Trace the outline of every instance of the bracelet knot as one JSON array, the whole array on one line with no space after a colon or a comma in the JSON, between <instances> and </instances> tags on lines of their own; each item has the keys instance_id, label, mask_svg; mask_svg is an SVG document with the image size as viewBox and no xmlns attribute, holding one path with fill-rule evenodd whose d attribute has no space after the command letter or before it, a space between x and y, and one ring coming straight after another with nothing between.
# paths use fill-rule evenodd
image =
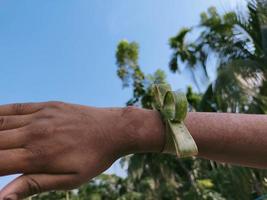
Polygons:
<instances>
[{"instance_id":1,"label":"bracelet knot","mask_svg":"<svg viewBox=\"0 0 267 200\"><path fill-rule=\"evenodd\" d=\"M159 111L164 121L166 129L166 142L162 153L168 153L177 155L179 157L185 157L197 155L198 151L197 146L193 138L183 122L186 117L188 108L188 104L187 99L184 93L177 91L172 91L170 86L166 84L154 84L152 90L153 88L153 108Z\"/></svg>"}]
</instances>

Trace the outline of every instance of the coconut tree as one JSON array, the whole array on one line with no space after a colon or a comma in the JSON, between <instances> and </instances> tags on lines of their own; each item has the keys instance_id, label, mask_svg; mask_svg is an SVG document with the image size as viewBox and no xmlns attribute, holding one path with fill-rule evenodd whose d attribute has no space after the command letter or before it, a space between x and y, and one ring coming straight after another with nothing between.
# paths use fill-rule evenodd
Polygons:
<instances>
[{"instance_id":1,"label":"coconut tree","mask_svg":"<svg viewBox=\"0 0 267 200\"><path fill-rule=\"evenodd\" d=\"M180 63L185 63L187 69L193 73L195 83L199 88L199 74L195 74L195 68L201 68L205 77L209 78L208 67L217 68L217 75L215 81L211 82L206 91L204 96L203 103L199 109L202 110L209 108L209 111L224 111L239 112L262 113L266 113L266 86L267 52L267 47L266 43L267 39L266 12L267 8L266 1L250 1L247 6L247 14L236 12L229 12L221 16L214 7L210 8L207 13L202 13L200 25L194 28L187 28L182 30L175 36L171 38L169 42L170 46L173 51L169 66L172 72L178 72ZM187 42L187 36L194 31L199 31L199 36L195 41Z\"/></svg>"},{"instance_id":2,"label":"coconut tree","mask_svg":"<svg viewBox=\"0 0 267 200\"><path fill-rule=\"evenodd\" d=\"M199 80L203 77L209 78L209 68L212 63L216 63L217 73L215 81L209 84L204 94L196 94L188 87L187 96L192 110L203 111L217 111L263 113L266 111L265 97L267 93L265 80L266 76L266 29L263 24L265 17L264 2L257 2L253 1L248 3L247 13L229 12L220 16L214 7L210 8L206 13L201 14L201 21L198 27L184 28L175 36L170 39L170 46L173 51L169 65L172 72L183 71L179 66L183 63L192 73L194 82L201 93L203 87ZM146 199L249 199L260 196L266 192L265 179L266 171L255 170L197 159L186 159L180 160L171 156L148 154L140 154L124 158L128 163L128 178L133 182L133 190L145 195ZM138 44L125 41L119 43L116 54L119 78L123 81L123 86L133 86L133 97L127 104L133 104L147 108L151 108L151 92L150 87L152 83L166 83L164 72L158 71L153 75L148 76L143 73L138 63ZM192 42L187 42L188 35L195 31L200 36ZM204 74L199 74L200 68Z\"/></svg>"}]
</instances>

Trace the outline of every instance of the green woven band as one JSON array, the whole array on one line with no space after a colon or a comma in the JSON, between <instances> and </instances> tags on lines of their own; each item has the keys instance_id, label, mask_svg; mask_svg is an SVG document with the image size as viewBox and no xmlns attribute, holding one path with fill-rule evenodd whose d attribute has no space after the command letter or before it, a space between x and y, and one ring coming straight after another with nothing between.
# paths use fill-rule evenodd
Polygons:
<instances>
[{"instance_id":1,"label":"green woven band","mask_svg":"<svg viewBox=\"0 0 267 200\"><path fill-rule=\"evenodd\" d=\"M153 86L153 94L154 98L153 107L160 112L166 126L166 143L164 148L163 153L168 153L177 155L179 157L184 157L193 156L198 154L198 150L195 142L193 138L190 134L188 130L183 122L186 116L188 107L188 103L186 97L183 93L179 92L175 92L171 91L171 89L169 85L162 84L158 84Z\"/></svg>"}]
</instances>

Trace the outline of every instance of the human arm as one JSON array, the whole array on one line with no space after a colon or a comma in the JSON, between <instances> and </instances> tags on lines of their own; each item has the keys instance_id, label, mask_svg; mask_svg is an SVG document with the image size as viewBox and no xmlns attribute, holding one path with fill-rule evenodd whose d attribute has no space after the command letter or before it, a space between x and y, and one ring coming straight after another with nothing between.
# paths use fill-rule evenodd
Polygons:
<instances>
[{"instance_id":1,"label":"human arm","mask_svg":"<svg viewBox=\"0 0 267 200\"><path fill-rule=\"evenodd\" d=\"M199 152L197 156L202 158L244 166L258 168L267 168L267 115L245 114L221 113L191 112L187 114L185 121L186 126L194 139L197 145ZM139 119L143 120L142 116L146 113L150 113L151 117L155 119L150 121L149 120L150 126L144 130L144 133L139 133L135 131L140 138L136 140L141 142L140 147L140 151L145 152L148 150L143 147L148 147L150 142L151 137L158 141L152 142L158 145L156 152L162 148L165 132L164 125L157 111L135 108L131 108L127 115L132 115L131 119Z\"/></svg>"},{"instance_id":2,"label":"human arm","mask_svg":"<svg viewBox=\"0 0 267 200\"><path fill-rule=\"evenodd\" d=\"M221 113L207 113L196 112L192 113L189 113L186 119L186 124L197 144L199 151L199 157L217 161L258 168L267 168L267 115L245 114Z\"/></svg>"},{"instance_id":3,"label":"human arm","mask_svg":"<svg viewBox=\"0 0 267 200\"><path fill-rule=\"evenodd\" d=\"M131 107L123 108L99 108L56 102L46 102L48 103L18 104L0 106L0 176L18 173L23 174L13 181L0 192L0 199L9 199L13 200L20 199L33 194L56 189L70 189L78 186L106 170L115 160L124 155L141 152L161 152L165 142L165 128L158 112L150 110ZM186 119L186 124L197 144L199 149L199 156L205 158L257 167L266 167L266 149L267 140L265 132L267 118L263 116L221 114L213 113L189 113Z\"/></svg>"}]
</instances>

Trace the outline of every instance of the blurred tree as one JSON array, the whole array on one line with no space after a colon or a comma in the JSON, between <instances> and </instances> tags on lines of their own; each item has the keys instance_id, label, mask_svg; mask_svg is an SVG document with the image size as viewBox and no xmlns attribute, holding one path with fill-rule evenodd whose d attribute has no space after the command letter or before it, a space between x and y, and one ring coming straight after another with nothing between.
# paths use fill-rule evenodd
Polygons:
<instances>
[{"instance_id":1,"label":"blurred tree","mask_svg":"<svg viewBox=\"0 0 267 200\"><path fill-rule=\"evenodd\" d=\"M223 199L221 195L213 189L214 187L212 180L198 175L199 165L199 161L189 158L181 160L169 155L150 154L138 154L126 157L121 160L122 164L128 164L128 180L132 185L132 190L140 194L138 199L142 199L154 200L158 199L162 200L177 199L181 198L184 199L199 199L197 198L206 199ZM167 84L165 73L161 70L157 70L154 74L145 76L143 72L141 72L142 76L142 84L141 92L136 92L141 95L134 96L134 101L131 100L127 102L127 105L137 105L142 107L151 109L152 98L151 87L154 83L163 83ZM127 64L121 68L121 63L134 63L138 66L137 60L133 61L129 61L129 55L124 60L123 56L128 54L125 50L138 53L138 45L133 45L134 43L130 43L124 40L118 44L116 56L117 56L118 74L122 74L119 70L130 69L124 76L120 76L125 87L125 82L127 82L127 86L135 87L135 81L133 80L136 76L134 70L132 70L132 66ZM201 96L192 92L192 87L188 87L187 96L193 110L199 105L201 100ZM124 49L120 47L124 45Z\"/></svg>"},{"instance_id":2,"label":"blurred tree","mask_svg":"<svg viewBox=\"0 0 267 200\"><path fill-rule=\"evenodd\" d=\"M267 105L266 101L267 93L266 71L267 59L267 5L266 0L252 0L248 2L247 13L241 12L228 12L222 15L218 14L216 8L212 7L206 12L201 14L201 20L199 26L183 29L176 35L169 40L170 47L173 51L169 65L171 72L182 72L181 64L191 71L194 83L198 89L198 94L189 86L186 92L191 111L228 112L267 113ZM125 179L114 175L100 175L74 192L69 193L70 199L75 200L151 200L174 200L178 199L193 200L197 199L216 200L246 200L253 199L267 193L267 170L257 170L233 166L195 158L178 159L169 155L147 154L137 154L122 158L121 163L128 166L128 175ZM124 40L118 44L116 55L118 69L117 74L122 81L124 87L129 87L133 89L133 95L126 105L134 105L146 108L152 108L151 85L155 83L167 83L165 72L159 69L153 75L145 75L138 63L139 47L137 43ZM66 192L51 192L35 196L33 199L66 199ZM208 80L211 68L217 68L217 74L215 80L210 83L205 92L201 93L203 87L200 83L203 77ZM194 40L190 42L188 38L190 34L199 36ZM202 70L203 74L198 73Z\"/></svg>"},{"instance_id":3,"label":"blurred tree","mask_svg":"<svg viewBox=\"0 0 267 200\"><path fill-rule=\"evenodd\" d=\"M194 81L200 92L199 76L205 76L208 80L209 76L208 68L211 63L216 63L217 73L215 81L210 84L204 94L195 94L190 86L187 91L187 96L192 109L197 111L263 113L267 112L266 105L267 90L266 75L267 42L266 23L266 1L249 1L246 14L238 12L229 12L220 16L214 7L209 8L208 12L201 14L201 20L199 26L191 28L184 28L175 36L170 39L170 46L173 51L169 66L172 72L179 72L179 63L184 63L187 69L192 72ZM266 183L266 171L239 167L197 159L186 159L180 160L168 155L138 154L123 159L128 162L128 179L132 180L135 190L144 195L140 199L251 199L267 192ZM130 43L125 40L119 43L116 54L119 78L123 81L124 86L132 86L134 93L133 97L134 101L130 100L127 105L133 104L146 108L151 108L151 84L156 83L166 83L166 77L162 71L158 71L153 75L145 76L138 64L138 46L135 42ZM198 32L198 38L192 42L187 42L186 37L194 31ZM196 69L202 69L203 75L196 73ZM129 52L135 52L134 57L129 56ZM139 84L136 88L136 76ZM138 66L138 74L134 71Z\"/></svg>"},{"instance_id":4,"label":"blurred tree","mask_svg":"<svg viewBox=\"0 0 267 200\"><path fill-rule=\"evenodd\" d=\"M62 191L51 191L53 192L48 192L36 195L32 197L31 196L31 200L67 200L67 196L69 196L66 194L70 192Z\"/></svg>"},{"instance_id":5,"label":"blurred tree","mask_svg":"<svg viewBox=\"0 0 267 200\"><path fill-rule=\"evenodd\" d=\"M267 47L266 43L267 39L266 12L267 8L266 1L250 1L248 4L248 11L247 15L234 12L230 12L220 16L214 7L209 8L208 13L202 13L200 25L196 28L186 28L182 30L175 36L171 38L169 42L170 46L173 51L172 57L169 66L173 72L179 71L179 62L185 63L186 67L193 73L196 85L200 85L193 69L201 68L208 79L209 76L207 66L214 67L209 65L215 64L217 68L217 76L215 81L210 84L204 95L203 103L198 110L206 110L209 106L209 111L220 111L256 113L265 113L267 109L266 73L267 59ZM186 37L196 29L199 33L199 37L192 42L187 42Z\"/></svg>"}]
</instances>

